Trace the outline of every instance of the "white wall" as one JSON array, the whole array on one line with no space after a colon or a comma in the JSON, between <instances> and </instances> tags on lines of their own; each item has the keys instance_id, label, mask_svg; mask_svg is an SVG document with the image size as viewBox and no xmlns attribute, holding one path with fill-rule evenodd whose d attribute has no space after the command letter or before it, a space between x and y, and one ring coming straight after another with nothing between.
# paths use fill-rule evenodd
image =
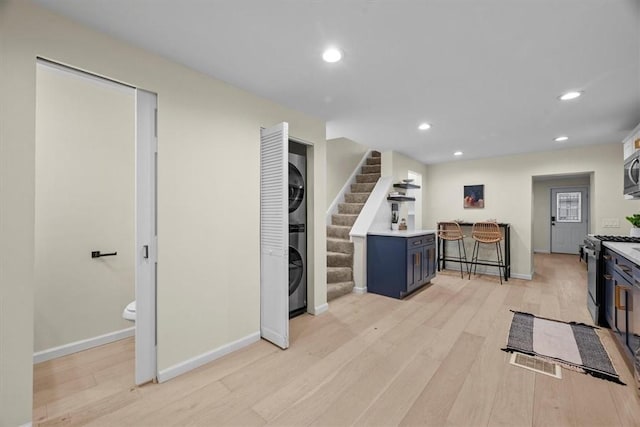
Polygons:
<instances>
[{"instance_id":1,"label":"white wall","mask_svg":"<svg viewBox=\"0 0 640 427\"><path fill-rule=\"evenodd\" d=\"M131 323L122 318L122 309L135 298L134 237L135 159L135 91L81 77L39 64L37 72L36 131L36 192L34 348L36 352L132 327ZM89 255L92 250L117 251L117 256L93 259Z\"/></svg>"},{"instance_id":2,"label":"white wall","mask_svg":"<svg viewBox=\"0 0 640 427\"><path fill-rule=\"evenodd\" d=\"M382 176L391 176L393 179L393 183L400 183L404 179L408 179L410 171L422 175L422 189L413 191L416 193L421 192L422 198L422 210L421 218L415 220L415 224L416 228L421 229L425 227L427 217L425 212L429 209L428 202L428 197L425 197L425 184L427 172L427 166L420 162L401 153L393 151L387 151L382 153L381 166L381 170ZM403 202L399 204L400 218L407 218L409 211L409 204L414 202ZM414 211L418 213L419 209ZM389 202L389 210L391 206Z\"/></svg>"},{"instance_id":3,"label":"white wall","mask_svg":"<svg viewBox=\"0 0 640 427\"><path fill-rule=\"evenodd\" d=\"M313 197L309 200L310 216L309 221L310 311L326 303L326 176L325 123L321 120L290 110L148 52L127 45L21 0L5 0L0 3L0 183L0 398L0 425L20 425L31 418L34 281L35 78L36 57L40 56L115 79L158 94L159 119L158 216L159 240L158 301L158 368L163 370L256 332L259 325L259 129L283 121L289 121L291 135L313 143L309 170Z\"/></svg>"},{"instance_id":4,"label":"white wall","mask_svg":"<svg viewBox=\"0 0 640 427\"><path fill-rule=\"evenodd\" d=\"M614 143L519 155L477 160L459 161L428 166L425 185L428 208L425 209L426 227L434 227L439 220L463 219L470 222L492 218L512 224L511 239L512 274L524 276L532 275L532 224L533 220L532 187L532 176L593 173L591 185L592 205L591 213L592 223L591 231L598 233L611 229L602 229L603 218L619 218L621 223L620 234L627 234L630 229L623 216L639 211L640 205L639 201L623 199L623 174L622 143ZM470 184L485 184L485 209L463 209L463 186Z\"/></svg>"},{"instance_id":5,"label":"white wall","mask_svg":"<svg viewBox=\"0 0 640 427\"><path fill-rule=\"evenodd\" d=\"M590 183L589 175L578 178L565 178L557 177L553 179L540 179L534 178L533 183L533 248L534 252L539 252L546 253L550 252L550 232L551 198L550 194L551 188L558 187L569 187L582 186L589 187ZM589 225L591 225L591 221L589 217ZM589 197L590 203L592 198Z\"/></svg>"},{"instance_id":6,"label":"white wall","mask_svg":"<svg viewBox=\"0 0 640 427\"><path fill-rule=\"evenodd\" d=\"M364 155L369 149L369 147L355 142L346 138L335 138L327 141L326 155L327 163L327 185L326 193L327 197L326 206L329 207L337 195L349 178Z\"/></svg>"}]
</instances>

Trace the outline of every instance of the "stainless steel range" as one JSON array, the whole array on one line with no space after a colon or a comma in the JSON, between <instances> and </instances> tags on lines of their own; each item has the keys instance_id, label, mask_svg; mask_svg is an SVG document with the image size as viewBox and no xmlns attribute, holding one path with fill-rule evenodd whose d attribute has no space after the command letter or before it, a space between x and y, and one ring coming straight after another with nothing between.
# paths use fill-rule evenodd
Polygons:
<instances>
[{"instance_id":1,"label":"stainless steel range","mask_svg":"<svg viewBox=\"0 0 640 427\"><path fill-rule=\"evenodd\" d=\"M604 326L608 326L604 312L605 307L604 302L604 283L603 279L604 265L602 242L608 241L613 242L640 243L640 238L636 237L609 235L588 235L584 241L584 252L587 256L588 270L588 293L587 302L589 311L596 325Z\"/></svg>"}]
</instances>

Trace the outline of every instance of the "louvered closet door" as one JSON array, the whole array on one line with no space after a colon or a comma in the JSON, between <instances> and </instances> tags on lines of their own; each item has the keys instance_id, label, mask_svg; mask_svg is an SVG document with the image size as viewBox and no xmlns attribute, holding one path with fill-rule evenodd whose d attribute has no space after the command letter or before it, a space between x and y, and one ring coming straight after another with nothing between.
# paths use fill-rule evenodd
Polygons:
<instances>
[{"instance_id":1,"label":"louvered closet door","mask_svg":"<svg viewBox=\"0 0 640 427\"><path fill-rule=\"evenodd\" d=\"M289 316L288 271L288 123L281 123L271 128L261 130L261 233L261 334L263 338L284 349L289 347Z\"/></svg>"}]
</instances>

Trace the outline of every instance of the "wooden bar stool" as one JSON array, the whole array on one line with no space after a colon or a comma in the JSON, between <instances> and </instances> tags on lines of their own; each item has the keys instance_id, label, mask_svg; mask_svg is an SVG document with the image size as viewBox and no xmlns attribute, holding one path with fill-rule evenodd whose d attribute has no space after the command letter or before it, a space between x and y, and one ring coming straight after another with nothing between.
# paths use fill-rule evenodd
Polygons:
<instances>
[{"instance_id":1,"label":"wooden bar stool","mask_svg":"<svg viewBox=\"0 0 640 427\"><path fill-rule=\"evenodd\" d=\"M459 257L452 261L458 261L460 265L460 269L461 277L465 277L462 268L462 262L464 262L468 273L469 271L469 267L466 254L466 250L463 239L465 237L462 232L460 225L456 222L440 222L438 225L438 237L445 241L444 244L448 241L457 241L458 247Z\"/></svg>"},{"instance_id":2,"label":"wooden bar stool","mask_svg":"<svg viewBox=\"0 0 640 427\"><path fill-rule=\"evenodd\" d=\"M506 271L505 268L500 242L504 240L498 224L494 222L475 222L472 227L472 238L475 240L471 263L474 264L474 275L476 275L479 250L480 244L496 244L497 263L500 280L500 284L502 284L502 271ZM471 273L471 269L469 269L469 280Z\"/></svg>"}]
</instances>

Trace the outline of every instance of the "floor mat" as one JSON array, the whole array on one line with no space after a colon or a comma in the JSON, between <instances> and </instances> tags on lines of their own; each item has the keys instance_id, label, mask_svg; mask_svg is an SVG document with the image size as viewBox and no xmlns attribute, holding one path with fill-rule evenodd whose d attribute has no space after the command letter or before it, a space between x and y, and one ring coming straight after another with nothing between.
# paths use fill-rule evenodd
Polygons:
<instances>
[{"instance_id":1,"label":"floor mat","mask_svg":"<svg viewBox=\"0 0 640 427\"><path fill-rule=\"evenodd\" d=\"M517 352L546 358L591 375L618 383L623 384L596 332L597 327L575 322L565 322L538 317L532 314L514 311L507 344L503 350L509 352Z\"/></svg>"}]
</instances>

